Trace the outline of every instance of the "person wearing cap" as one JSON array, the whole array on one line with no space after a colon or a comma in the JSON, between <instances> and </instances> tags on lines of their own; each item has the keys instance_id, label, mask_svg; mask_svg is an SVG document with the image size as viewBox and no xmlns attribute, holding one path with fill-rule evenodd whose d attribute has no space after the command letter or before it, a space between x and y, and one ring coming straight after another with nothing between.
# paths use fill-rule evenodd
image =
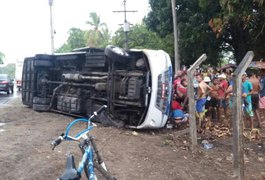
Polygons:
<instances>
[{"instance_id":1,"label":"person wearing cap","mask_svg":"<svg viewBox=\"0 0 265 180\"><path fill-rule=\"evenodd\" d=\"M208 76L205 76L203 81L208 84L212 81L211 80Z\"/></svg>"},{"instance_id":2,"label":"person wearing cap","mask_svg":"<svg viewBox=\"0 0 265 180\"><path fill-rule=\"evenodd\" d=\"M242 76L242 84L245 90L247 96L245 97L244 101L245 101L244 103L245 107L244 109L247 115L249 116L250 120L250 128L252 129L254 128L253 119L254 115L252 107L251 94L251 92L253 89L252 83L248 81L247 76L247 75L245 72Z\"/></svg>"},{"instance_id":3,"label":"person wearing cap","mask_svg":"<svg viewBox=\"0 0 265 180\"><path fill-rule=\"evenodd\" d=\"M226 76L223 72L222 74L218 76L219 82L219 88L218 93L219 101L219 105L218 112L220 108L223 108L224 112L224 116L226 119L227 115L227 104L225 96L225 93L228 87L228 83L226 79ZM220 112L217 113L220 114Z\"/></svg>"},{"instance_id":4,"label":"person wearing cap","mask_svg":"<svg viewBox=\"0 0 265 180\"><path fill-rule=\"evenodd\" d=\"M199 84L198 85L197 95L196 108L196 113L199 123L199 128L203 127L202 126L202 122L204 119L204 114L206 99L207 94L211 91L212 91L212 88L204 82L201 74L196 74L196 80L197 80Z\"/></svg>"},{"instance_id":5,"label":"person wearing cap","mask_svg":"<svg viewBox=\"0 0 265 180\"><path fill-rule=\"evenodd\" d=\"M175 109L172 113L173 123L175 127L178 127L182 125L187 123L188 121L188 114L184 114L184 112L182 110L178 109L176 111Z\"/></svg>"}]
</instances>

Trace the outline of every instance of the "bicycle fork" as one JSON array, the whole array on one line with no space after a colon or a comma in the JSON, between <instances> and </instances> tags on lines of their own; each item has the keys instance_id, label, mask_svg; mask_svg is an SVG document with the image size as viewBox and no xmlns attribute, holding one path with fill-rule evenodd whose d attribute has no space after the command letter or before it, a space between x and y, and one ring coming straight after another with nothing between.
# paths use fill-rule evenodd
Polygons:
<instances>
[{"instance_id":1,"label":"bicycle fork","mask_svg":"<svg viewBox=\"0 0 265 180\"><path fill-rule=\"evenodd\" d=\"M96 155L96 158L98 159L96 159L99 165L106 171L107 171L106 165L105 165L104 161L103 161L101 156L95 143L94 138L90 136L89 138L93 148Z\"/></svg>"}]
</instances>

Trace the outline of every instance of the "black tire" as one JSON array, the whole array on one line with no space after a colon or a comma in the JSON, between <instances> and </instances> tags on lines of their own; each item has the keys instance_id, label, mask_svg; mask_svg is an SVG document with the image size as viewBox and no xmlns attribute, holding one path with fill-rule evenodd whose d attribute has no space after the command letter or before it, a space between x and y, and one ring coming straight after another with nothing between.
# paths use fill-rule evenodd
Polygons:
<instances>
[{"instance_id":1,"label":"black tire","mask_svg":"<svg viewBox=\"0 0 265 180\"><path fill-rule=\"evenodd\" d=\"M49 110L49 105L37 104L33 104L33 110L36 111L41 112L45 112Z\"/></svg>"},{"instance_id":2,"label":"black tire","mask_svg":"<svg viewBox=\"0 0 265 180\"><path fill-rule=\"evenodd\" d=\"M96 167L97 166L101 166L95 163L98 163L94 161L94 173L98 180L99 179L109 179L107 178L106 178L102 172L101 173L102 169L100 172ZM85 176L86 174L87 179L89 179L90 173L89 175L88 166L89 166L87 161L86 161L84 170L85 172ZM109 172L105 171L105 169L101 168L103 169L103 172L107 172L105 174Z\"/></svg>"},{"instance_id":3,"label":"black tire","mask_svg":"<svg viewBox=\"0 0 265 180\"><path fill-rule=\"evenodd\" d=\"M97 177L97 179L103 179L112 180L116 180L116 178L111 175L110 172L106 171L103 167L98 164L98 162L94 160L94 173ZM88 180L90 175L89 173L88 168L89 167L88 160L86 160L84 168L85 174L87 178ZM84 154L85 149L84 151L84 149L80 151L82 151L82 154Z\"/></svg>"},{"instance_id":4,"label":"black tire","mask_svg":"<svg viewBox=\"0 0 265 180\"><path fill-rule=\"evenodd\" d=\"M110 180L116 180L116 178L111 175L110 172L105 170L101 165L94 161L94 169L95 169L99 172L101 173L96 173L97 175L102 175L102 177L102 178L101 177L101 176L98 176L100 180L101 179L102 179L104 177L105 179Z\"/></svg>"},{"instance_id":5,"label":"black tire","mask_svg":"<svg viewBox=\"0 0 265 180\"><path fill-rule=\"evenodd\" d=\"M123 49L115 46L109 45L105 48L105 54L110 58L112 58L110 59L117 61L115 60L130 59L133 58Z\"/></svg>"},{"instance_id":6,"label":"black tire","mask_svg":"<svg viewBox=\"0 0 265 180\"><path fill-rule=\"evenodd\" d=\"M48 98L34 97L33 100L33 104L48 105L49 105L51 100L52 99Z\"/></svg>"},{"instance_id":7,"label":"black tire","mask_svg":"<svg viewBox=\"0 0 265 180\"><path fill-rule=\"evenodd\" d=\"M8 85L6 92L9 96L10 93L10 87Z\"/></svg>"}]
</instances>

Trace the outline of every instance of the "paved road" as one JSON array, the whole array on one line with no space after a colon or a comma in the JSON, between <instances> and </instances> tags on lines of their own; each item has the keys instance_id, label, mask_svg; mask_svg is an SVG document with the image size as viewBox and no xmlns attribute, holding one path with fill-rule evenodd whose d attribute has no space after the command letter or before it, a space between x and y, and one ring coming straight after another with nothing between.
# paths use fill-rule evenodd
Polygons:
<instances>
[{"instance_id":1,"label":"paved road","mask_svg":"<svg viewBox=\"0 0 265 180\"><path fill-rule=\"evenodd\" d=\"M9 95L4 92L0 92L0 106L5 104L12 99L16 97L21 96L21 92L20 91L16 91L12 94L9 94Z\"/></svg>"}]
</instances>

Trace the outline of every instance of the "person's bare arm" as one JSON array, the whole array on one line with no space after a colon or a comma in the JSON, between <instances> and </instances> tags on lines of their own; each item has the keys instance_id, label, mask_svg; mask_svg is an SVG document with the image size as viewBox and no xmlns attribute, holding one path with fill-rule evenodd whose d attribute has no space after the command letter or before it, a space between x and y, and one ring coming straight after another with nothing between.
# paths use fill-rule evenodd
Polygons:
<instances>
[{"instance_id":1,"label":"person's bare arm","mask_svg":"<svg viewBox=\"0 0 265 180\"><path fill-rule=\"evenodd\" d=\"M263 84L259 83L259 92L262 88L262 85Z\"/></svg>"},{"instance_id":2,"label":"person's bare arm","mask_svg":"<svg viewBox=\"0 0 265 180\"><path fill-rule=\"evenodd\" d=\"M209 91L208 92L214 91L213 90L213 88L206 84L206 86Z\"/></svg>"},{"instance_id":3,"label":"person's bare arm","mask_svg":"<svg viewBox=\"0 0 265 180\"><path fill-rule=\"evenodd\" d=\"M225 96L227 99L230 98L231 94L233 91L233 86L231 85L229 86L228 86L227 90L225 92Z\"/></svg>"},{"instance_id":4,"label":"person's bare arm","mask_svg":"<svg viewBox=\"0 0 265 180\"><path fill-rule=\"evenodd\" d=\"M188 97L186 95L183 102L183 107L185 107L187 105L188 101Z\"/></svg>"}]
</instances>

